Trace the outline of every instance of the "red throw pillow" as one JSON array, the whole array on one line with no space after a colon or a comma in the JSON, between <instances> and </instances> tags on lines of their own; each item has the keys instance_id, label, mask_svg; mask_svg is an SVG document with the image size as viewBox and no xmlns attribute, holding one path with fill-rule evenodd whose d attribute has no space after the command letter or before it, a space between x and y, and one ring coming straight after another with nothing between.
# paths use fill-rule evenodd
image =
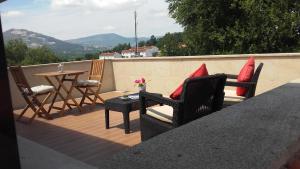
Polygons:
<instances>
[{"instance_id":1,"label":"red throw pillow","mask_svg":"<svg viewBox=\"0 0 300 169\"><path fill-rule=\"evenodd\" d=\"M205 64L202 64L200 68L199 68L188 77L191 78L195 78L204 76L208 76L208 72ZM170 95L170 99L171 98L175 100L179 100L182 92L183 90L183 83Z\"/></svg>"},{"instance_id":2,"label":"red throw pillow","mask_svg":"<svg viewBox=\"0 0 300 169\"><path fill-rule=\"evenodd\" d=\"M255 62L254 57L250 57L245 65L244 65L239 74L238 77L237 81L240 82L249 82L251 80L254 73L255 66ZM242 87L237 87L236 94L239 96L245 96L247 92L247 89Z\"/></svg>"}]
</instances>

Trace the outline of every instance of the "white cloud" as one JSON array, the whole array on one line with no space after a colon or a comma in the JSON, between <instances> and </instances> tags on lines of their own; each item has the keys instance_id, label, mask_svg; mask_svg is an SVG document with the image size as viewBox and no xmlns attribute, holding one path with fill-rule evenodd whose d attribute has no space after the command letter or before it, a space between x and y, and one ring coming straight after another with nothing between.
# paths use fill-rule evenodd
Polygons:
<instances>
[{"instance_id":1,"label":"white cloud","mask_svg":"<svg viewBox=\"0 0 300 169\"><path fill-rule=\"evenodd\" d=\"M159 9L161 10L157 9L153 9L149 11L149 14L154 16L157 17L168 17L168 10L166 9Z\"/></svg>"},{"instance_id":2,"label":"white cloud","mask_svg":"<svg viewBox=\"0 0 300 169\"><path fill-rule=\"evenodd\" d=\"M103 27L103 30L107 31L111 31L116 29L116 27L110 25L108 26Z\"/></svg>"},{"instance_id":3,"label":"white cloud","mask_svg":"<svg viewBox=\"0 0 300 169\"><path fill-rule=\"evenodd\" d=\"M51 4L52 8L56 9L65 8L71 8L78 7L87 9L96 9L94 10L101 9L117 9L134 8L138 7L146 3L148 1L146 0L51 0Z\"/></svg>"},{"instance_id":4,"label":"white cloud","mask_svg":"<svg viewBox=\"0 0 300 169\"><path fill-rule=\"evenodd\" d=\"M3 16L6 17L15 17L22 16L25 14L23 12L14 10L15 11L11 11L3 12Z\"/></svg>"},{"instance_id":5,"label":"white cloud","mask_svg":"<svg viewBox=\"0 0 300 169\"><path fill-rule=\"evenodd\" d=\"M174 22L176 21L168 16L168 3L163 0L117 0L105 1L108 3L122 3L126 5L118 5L118 8L110 9L109 8L103 9L92 7L92 0L68 0L34 0L37 4L33 5L32 9L25 11L23 16L15 17L3 17L2 24L4 31L13 28L23 28L58 38L64 40L78 38L91 35L105 33L115 33L129 37L134 37L134 11L136 10L138 14L138 36L140 37L144 36L149 37L153 35L159 36L163 35L167 32L177 32L182 31L182 27ZM53 2L55 1L63 1L54 8L49 6L49 2ZM139 6L135 8L132 7L133 4L140 4L143 2L147 2L147 4ZM47 1L45 8L41 9L36 7L38 3L44 6ZM103 2L99 0L98 2Z\"/></svg>"}]
</instances>

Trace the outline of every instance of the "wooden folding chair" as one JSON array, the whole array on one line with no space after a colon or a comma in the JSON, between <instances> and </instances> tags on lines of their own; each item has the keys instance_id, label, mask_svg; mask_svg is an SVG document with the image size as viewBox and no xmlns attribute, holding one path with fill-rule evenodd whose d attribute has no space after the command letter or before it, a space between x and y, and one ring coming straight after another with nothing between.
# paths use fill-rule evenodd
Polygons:
<instances>
[{"instance_id":1,"label":"wooden folding chair","mask_svg":"<svg viewBox=\"0 0 300 169\"><path fill-rule=\"evenodd\" d=\"M48 119L52 119L51 118L48 113L49 112L44 109L44 105L55 91L53 86L45 85L43 85L32 87L31 88L27 81L23 71L21 67L19 66L10 66L9 69L15 81L18 88L21 93L27 104L26 106L18 117L17 120L19 121L30 107L33 110L34 114L29 120L30 124L36 116L37 114L39 117L43 117L42 115ZM38 97L45 95L47 96L41 101L39 101Z\"/></svg>"},{"instance_id":2,"label":"wooden folding chair","mask_svg":"<svg viewBox=\"0 0 300 169\"><path fill-rule=\"evenodd\" d=\"M104 100L100 97L99 93L102 85L102 83L104 68L105 60L92 60L91 68L90 70L90 74L88 80L78 80L76 84L75 82L75 87L79 92L83 94L83 96L81 100L80 105L81 106L84 104L96 104L98 98L103 104ZM85 102L85 100L86 98L91 101L91 103ZM90 96L94 96L93 98Z\"/></svg>"}]
</instances>

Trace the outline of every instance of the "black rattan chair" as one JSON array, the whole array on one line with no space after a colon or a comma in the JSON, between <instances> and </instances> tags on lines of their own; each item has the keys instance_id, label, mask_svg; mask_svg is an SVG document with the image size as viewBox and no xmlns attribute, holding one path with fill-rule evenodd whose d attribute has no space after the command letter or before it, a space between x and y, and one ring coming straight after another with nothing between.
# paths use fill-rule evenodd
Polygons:
<instances>
[{"instance_id":1,"label":"black rattan chair","mask_svg":"<svg viewBox=\"0 0 300 169\"><path fill-rule=\"evenodd\" d=\"M182 125L196 119L212 113L221 109L223 104L224 96L224 87L226 80L226 75L222 74L217 74L219 75L214 75L192 79L187 79L184 83L183 92L181 96L180 100L174 100L157 95L157 94L145 92L140 92L140 115L141 137L142 141L148 140L148 139L164 132ZM160 106L147 108L147 101L154 101L159 103L164 106Z\"/></svg>"},{"instance_id":2,"label":"black rattan chair","mask_svg":"<svg viewBox=\"0 0 300 169\"><path fill-rule=\"evenodd\" d=\"M224 107L229 106L240 102L255 96L255 93L259 77L264 64L262 63L260 63L258 67L257 67L251 80L252 81L246 82L237 82L238 75L226 74L228 80L225 85L225 86L236 87L242 87L247 88L247 93L244 95L246 96L237 96L235 93L237 92L234 90L225 90L225 94ZM236 81L231 81L234 80Z\"/></svg>"}]
</instances>

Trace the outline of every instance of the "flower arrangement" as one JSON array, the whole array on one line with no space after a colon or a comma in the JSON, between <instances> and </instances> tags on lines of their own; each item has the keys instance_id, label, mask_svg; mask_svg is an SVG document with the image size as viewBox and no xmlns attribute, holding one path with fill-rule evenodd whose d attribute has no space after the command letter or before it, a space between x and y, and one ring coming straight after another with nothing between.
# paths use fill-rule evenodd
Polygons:
<instances>
[{"instance_id":1,"label":"flower arrangement","mask_svg":"<svg viewBox=\"0 0 300 169\"><path fill-rule=\"evenodd\" d=\"M135 85L137 85L139 89L139 91L145 91L146 89L146 82L144 78L143 77L139 79L137 79L134 81Z\"/></svg>"},{"instance_id":2,"label":"flower arrangement","mask_svg":"<svg viewBox=\"0 0 300 169\"><path fill-rule=\"evenodd\" d=\"M146 85L146 82L144 78L143 77L140 79L138 79L133 82L137 85L139 86L137 87L142 87Z\"/></svg>"}]
</instances>

